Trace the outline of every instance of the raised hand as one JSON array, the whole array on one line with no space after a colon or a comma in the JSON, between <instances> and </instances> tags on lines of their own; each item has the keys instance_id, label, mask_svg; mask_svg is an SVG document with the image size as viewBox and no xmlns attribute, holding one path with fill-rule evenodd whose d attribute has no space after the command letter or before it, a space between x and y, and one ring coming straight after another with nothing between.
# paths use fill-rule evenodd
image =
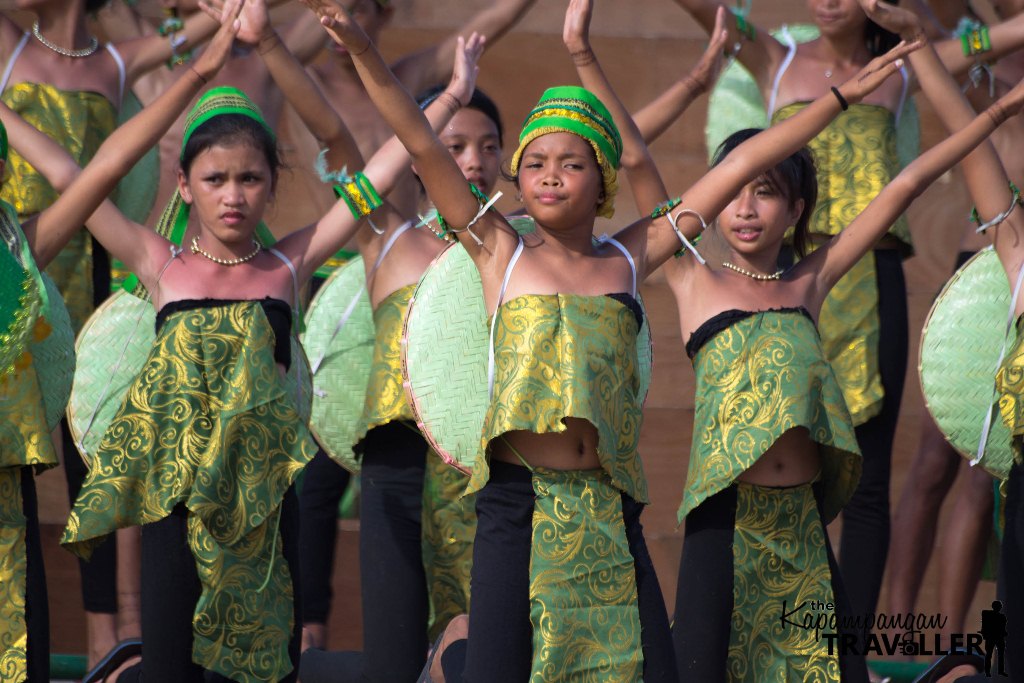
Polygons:
<instances>
[{"instance_id":1,"label":"raised hand","mask_svg":"<svg viewBox=\"0 0 1024 683\"><path fill-rule=\"evenodd\" d=\"M714 29L711 33L710 42L696 65L690 71L689 75L701 91L706 91L712 86L719 74L722 66L724 54L723 50L728 39L728 31L725 26L727 10L723 7L719 7L717 11Z\"/></svg>"},{"instance_id":2,"label":"raised hand","mask_svg":"<svg viewBox=\"0 0 1024 683\"><path fill-rule=\"evenodd\" d=\"M240 25L236 38L242 42L251 45L257 45L261 39L268 37L273 31L269 18L266 4L266 0L242 0L242 12L239 17ZM200 0L199 5L200 9L210 16L222 22L226 5L226 0Z\"/></svg>"},{"instance_id":3,"label":"raised hand","mask_svg":"<svg viewBox=\"0 0 1024 683\"><path fill-rule=\"evenodd\" d=\"M912 42L902 41L889 51L868 63L861 71L838 88L843 98L849 103L859 102L878 87L888 78L899 71L903 64L903 57L920 48L924 44L922 40L916 40Z\"/></svg>"},{"instance_id":4,"label":"raised hand","mask_svg":"<svg viewBox=\"0 0 1024 683\"><path fill-rule=\"evenodd\" d=\"M870 19L883 28L902 37L915 40L924 34L919 17L910 10L879 0L859 0L862 9Z\"/></svg>"},{"instance_id":5,"label":"raised hand","mask_svg":"<svg viewBox=\"0 0 1024 683\"><path fill-rule=\"evenodd\" d=\"M229 56L233 42L241 26L241 22L239 18L243 4L243 0L224 0L222 11L218 18L221 22L221 26L210 42L193 64L192 69L205 81L209 81L222 68Z\"/></svg>"},{"instance_id":6,"label":"raised hand","mask_svg":"<svg viewBox=\"0 0 1024 683\"><path fill-rule=\"evenodd\" d=\"M563 41L570 53L573 54L586 51L590 49L589 38L590 24L593 12L592 0L570 0L566 12L563 30Z\"/></svg>"},{"instance_id":7,"label":"raised hand","mask_svg":"<svg viewBox=\"0 0 1024 683\"><path fill-rule=\"evenodd\" d=\"M476 81L479 71L478 60L482 55L485 48L485 37L474 32L467 40L460 36L458 37L453 68L453 73L447 91L457 99L464 106L471 98L476 85Z\"/></svg>"},{"instance_id":8,"label":"raised hand","mask_svg":"<svg viewBox=\"0 0 1024 683\"><path fill-rule=\"evenodd\" d=\"M336 0L299 0L317 15L328 34L334 41L346 47L350 55L357 56L366 50L370 42L369 38L362 29L352 18L347 9Z\"/></svg>"},{"instance_id":9,"label":"raised hand","mask_svg":"<svg viewBox=\"0 0 1024 683\"><path fill-rule=\"evenodd\" d=\"M987 109L987 113L994 119L997 126L1002 124L1008 118L1020 114L1024 106L1024 79Z\"/></svg>"}]
</instances>

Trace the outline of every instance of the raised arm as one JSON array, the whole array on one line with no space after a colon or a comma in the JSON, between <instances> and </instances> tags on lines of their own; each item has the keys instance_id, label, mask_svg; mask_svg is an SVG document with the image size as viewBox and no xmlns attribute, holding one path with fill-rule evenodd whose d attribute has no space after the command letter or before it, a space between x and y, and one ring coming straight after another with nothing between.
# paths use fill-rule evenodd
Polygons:
<instances>
[{"instance_id":1,"label":"raised arm","mask_svg":"<svg viewBox=\"0 0 1024 683\"><path fill-rule=\"evenodd\" d=\"M335 0L302 0L317 13L332 39L345 45L372 101L411 155L421 180L439 212L456 233L481 271L490 271L493 259L508 258L508 245L514 240L512 233L497 228L508 226L496 212L487 212L476 220L480 205L457 164L408 93L390 70L364 32ZM438 102L455 112L462 104L442 95ZM472 230L464 230L472 223Z\"/></svg>"},{"instance_id":2,"label":"raised arm","mask_svg":"<svg viewBox=\"0 0 1024 683\"><path fill-rule=\"evenodd\" d=\"M957 77L966 75L972 66L979 62L994 61L1024 47L1024 12L1000 23L987 28L991 49L977 55L965 55L960 37L935 42L935 49L947 70Z\"/></svg>"},{"instance_id":3,"label":"raised arm","mask_svg":"<svg viewBox=\"0 0 1024 683\"><path fill-rule=\"evenodd\" d=\"M795 116L767 129L740 145L681 196L679 206L671 211L670 216L679 216L678 228L690 240L702 231L701 223L693 213L680 214L681 209L695 212L708 221L713 220L733 198L743 185L772 167L804 145L821 131L846 106L860 101L900 68L903 56L917 48L917 44L900 43L896 48L866 65L857 75L813 102ZM680 241L668 218L656 219L648 234L647 253L649 272L655 269L680 248Z\"/></svg>"},{"instance_id":4,"label":"raised arm","mask_svg":"<svg viewBox=\"0 0 1024 683\"><path fill-rule=\"evenodd\" d=\"M716 80L721 67L723 52L729 33L725 30L726 16L726 9L719 7L715 25L709 44L697 64L684 76L657 98L632 116L646 144L650 144L662 134L698 97L709 89Z\"/></svg>"},{"instance_id":5,"label":"raised arm","mask_svg":"<svg viewBox=\"0 0 1024 683\"><path fill-rule=\"evenodd\" d=\"M228 56L234 36L239 26L237 18L241 0L228 0L224 24L209 46L185 75L170 86L166 92L137 115L113 132L103 143L92 160L56 201L39 215L26 234L34 254L41 263L49 262L77 229L85 223L122 177L127 174L142 155L155 145L199 91L219 70ZM101 219L87 221L89 228L106 249L145 279L152 272L147 257L153 253L155 244L162 255L166 253L163 239L144 227L134 223L115 211L105 211Z\"/></svg>"},{"instance_id":6,"label":"raised arm","mask_svg":"<svg viewBox=\"0 0 1024 683\"><path fill-rule=\"evenodd\" d=\"M739 61L754 77L762 92L766 91L771 80L786 53L786 48L768 33L731 12L725 25L727 32L726 44ZM730 10L725 4L711 0L674 0L699 23L711 37L716 31L718 9Z\"/></svg>"},{"instance_id":7,"label":"raised arm","mask_svg":"<svg viewBox=\"0 0 1024 683\"><path fill-rule=\"evenodd\" d=\"M844 231L799 264L796 268L811 268L817 271L817 306L821 304L832 285L883 236L894 220L903 213L912 201L943 173L961 160L983 141L1008 117L1019 113L1024 103L1024 82L966 125L917 158L886 186L868 206L850 224Z\"/></svg>"},{"instance_id":8,"label":"raised arm","mask_svg":"<svg viewBox=\"0 0 1024 683\"><path fill-rule=\"evenodd\" d=\"M468 36L476 33L486 37L488 46L493 45L505 35L527 12L537 0L495 0L489 7L474 15L464 24L440 43L402 58L393 65L393 70L397 78L411 93L418 93L447 79L458 47L457 43L459 36Z\"/></svg>"},{"instance_id":9,"label":"raised arm","mask_svg":"<svg viewBox=\"0 0 1024 683\"><path fill-rule=\"evenodd\" d=\"M200 11L194 15L184 20L182 31L167 36L155 35L146 36L118 44L118 48L125 60L128 84L134 83L136 79L152 70L162 66L176 53L184 53L207 41L221 27L221 23Z\"/></svg>"}]
</instances>

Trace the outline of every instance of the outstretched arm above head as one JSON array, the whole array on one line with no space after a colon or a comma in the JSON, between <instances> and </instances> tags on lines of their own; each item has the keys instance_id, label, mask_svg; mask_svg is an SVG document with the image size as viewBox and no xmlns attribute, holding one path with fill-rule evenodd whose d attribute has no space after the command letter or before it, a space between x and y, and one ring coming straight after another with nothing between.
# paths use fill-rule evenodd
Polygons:
<instances>
[{"instance_id":1,"label":"outstretched arm above head","mask_svg":"<svg viewBox=\"0 0 1024 683\"><path fill-rule=\"evenodd\" d=\"M499 241L512 239L510 233L495 229L506 224L495 212L488 212L478 217L480 203L471 190L456 162L435 133L419 108L384 62L379 53L362 30L335 0L302 0L305 4L318 13L331 38L346 46L372 101L409 152L427 191L439 212L456 231L460 240L469 247L469 251L478 267L485 268L495 256L495 247ZM453 98L438 98L454 112L462 105ZM464 228L472 224L472 232Z\"/></svg>"},{"instance_id":2,"label":"outstretched arm above head","mask_svg":"<svg viewBox=\"0 0 1024 683\"><path fill-rule=\"evenodd\" d=\"M768 128L740 145L681 196L678 209L673 209L670 215L679 217L678 228L688 238L693 239L703 228L695 213L707 221L713 220L745 184L798 150L824 129L833 118L850 104L859 102L902 66L902 59L919 45L901 43L891 51L871 61L857 75L813 102L794 116ZM680 248L680 241L667 216L656 220L649 232L648 257L652 271Z\"/></svg>"},{"instance_id":3,"label":"outstretched arm above head","mask_svg":"<svg viewBox=\"0 0 1024 683\"><path fill-rule=\"evenodd\" d=\"M160 97L127 122L118 128L106 139L90 162L57 200L39 215L29 240L33 251L39 261L48 262L70 238L76 229L85 223L104 247L139 275L144 284L149 284L147 277L153 274L149 257L154 255L154 245L159 246L159 258L165 257L164 240L148 229L132 222L118 213L109 220L87 220L123 176L127 174L142 155L155 145L200 90L219 70L229 54L234 35L240 27L237 19L241 0L228 0L225 10L224 23L209 46L184 76L171 85Z\"/></svg>"},{"instance_id":4,"label":"outstretched arm above head","mask_svg":"<svg viewBox=\"0 0 1024 683\"><path fill-rule=\"evenodd\" d=\"M634 114L633 118L645 142L649 145L668 129L700 95L709 90L717 78L722 65L723 49L728 38L728 33L725 29L726 10L720 6L717 14L716 23L709 43L697 64L683 77L656 99Z\"/></svg>"}]
</instances>

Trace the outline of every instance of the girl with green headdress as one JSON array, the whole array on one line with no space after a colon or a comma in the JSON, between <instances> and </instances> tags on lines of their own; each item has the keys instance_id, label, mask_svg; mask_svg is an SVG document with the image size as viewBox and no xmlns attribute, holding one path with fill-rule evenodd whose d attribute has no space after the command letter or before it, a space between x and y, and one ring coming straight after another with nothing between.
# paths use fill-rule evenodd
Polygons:
<instances>
[{"instance_id":1,"label":"girl with green headdress","mask_svg":"<svg viewBox=\"0 0 1024 683\"><path fill-rule=\"evenodd\" d=\"M745 181L800 146L840 111L835 96L816 102L799 116L742 147L740 154L699 181L681 200L685 208L668 220L667 195L636 128L605 79L589 45L590 1L571 0L563 36L586 88L567 87L548 89L526 121L510 167L527 212L536 221L536 239L527 247L499 213L483 210L480 200L359 27L332 0L308 0L335 39L346 45L374 102L409 150L432 201L478 267L492 318L491 403L468 490L477 492L478 528L474 552L471 619L453 621L422 676L423 680L509 681L578 679L676 681L676 669L670 649L664 605L643 540L638 518L648 494L637 447L641 418L636 337L640 327L635 285L696 235L700 225L692 213L715 214ZM641 209L653 213L617 234L618 241L592 241L595 217L612 214L619 161L629 169ZM841 86L845 99L859 100L894 70L899 51Z\"/></svg>"},{"instance_id":2,"label":"girl with green headdress","mask_svg":"<svg viewBox=\"0 0 1024 683\"><path fill-rule=\"evenodd\" d=\"M48 332L35 321L39 311L45 309L45 292L37 268L47 265L140 157L154 145L204 83L219 69L230 49L239 3L233 3L226 22L205 56L195 64L194 71L175 84L160 99L111 135L84 170L62 163L66 153L5 106L0 104L0 116L20 151L43 168L54 171L50 177L65 191L51 206L20 224L14 209L5 203L0 206L0 227L7 256L13 256L24 285L20 310L14 313L37 338ZM0 609L0 668L5 681L49 680L47 607L32 473L57 463L43 409L37 370L29 353L20 353L12 369L5 364L0 386L0 486L0 535L2 539L0 580L4 593ZM4 354L11 354L19 345L5 337ZM0 165L6 162L6 136L0 136L4 153Z\"/></svg>"},{"instance_id":3,"label":"girl with green headdress","mask_svg":"<svg viewBox=\"0 0 1024 683\"><path fill-rule=\"evenodd\" d=\"M236 88L215 88L206 93L187 116L176 195L163 214L156 234L110 210L88 223L98 239L135 271L138 283L157 307L157 334L146 364L125 397L95 454L94 465L72 512L62 543L84 556L98 540L116 528L142 525L144 661L117 674L117 680L295 680L301 618L294 591L298 522L293 483L316 449L284 372L300 356L292 339L298 290L381 203L372 184L385 193L407 161L395 164L391 154L370 160L363 172L337 177L342 199L323 219L272 244L261 218L272 196L277 170L276 140L253 103ZM268 40L264 57L291 96L308 99L304 115L326 105L287 53ZM343 126L327 155L333 163L362 164ZM375 225L391 230L401 222L384 210L372 218Z\"/></svg>"}]
</instances>

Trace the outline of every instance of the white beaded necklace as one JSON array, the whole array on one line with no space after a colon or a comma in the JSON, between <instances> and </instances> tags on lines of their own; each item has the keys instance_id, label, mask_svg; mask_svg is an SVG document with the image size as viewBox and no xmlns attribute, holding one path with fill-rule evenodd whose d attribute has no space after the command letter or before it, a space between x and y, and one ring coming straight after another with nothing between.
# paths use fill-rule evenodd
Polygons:
<instances>
[{"instance_id":1,"label":"white beaded necklace","mask_svg":"<svg viewBox=\"0 0 1024 683\"><path fill-rule=\"evenodd\" d=\"M779 269L775 273L767 274L755 273L735 265L727 261L724 261L721 266L758 281L770 281L779 280L784 271L783 269Z\"/></svg>"},{"instance_id":2,"label":"white beaded necklace","mask_svg":"<svg viewBox=\"0 0 1024 683\"><path fill-rule=\"evenodd\" d=\"M95 53L98 48L99 42L95 36L91 36L89 46L81 49L67 49L50 41L42 35L39 29L39 21L33 22L32 29L33 36L45 47L60 55L72 58L82 58L87 57Z\"/></svg>"}]
</instances>

